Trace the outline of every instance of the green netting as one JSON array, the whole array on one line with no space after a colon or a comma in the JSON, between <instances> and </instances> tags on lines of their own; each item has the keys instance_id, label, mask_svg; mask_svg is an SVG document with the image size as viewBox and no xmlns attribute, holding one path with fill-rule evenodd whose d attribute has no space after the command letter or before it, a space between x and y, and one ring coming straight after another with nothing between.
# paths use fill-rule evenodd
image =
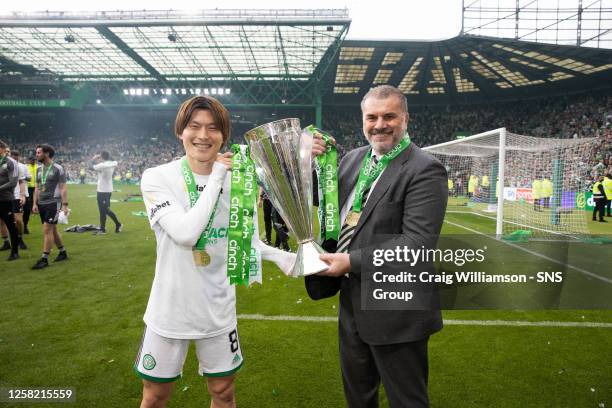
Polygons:
<instances>
[{"instance_id":1,"label":"green netting","mask_svg":"<svg viewBox=\"0 0 612 408\"><path fill-rule=\"evenodd\" d=\"M516 242L528 242L531 235L532 235L532 231L528 230L516 230L511 233L503 236L502 237L503 241L504 240Z\"/></svg>"},{"instance_id":2,"label":"green netting","mask_svg":"<svg viewBox=\"0 0 612 408\"><path fill-rule=\"evenodd\" d=\"M580 240L580 241L584 243L595 244L599 244L597 245L604 244L612 244L612 237L604 236L600 236L602 237L594 237L584 238Z\"/></svg>"}]
</instances>

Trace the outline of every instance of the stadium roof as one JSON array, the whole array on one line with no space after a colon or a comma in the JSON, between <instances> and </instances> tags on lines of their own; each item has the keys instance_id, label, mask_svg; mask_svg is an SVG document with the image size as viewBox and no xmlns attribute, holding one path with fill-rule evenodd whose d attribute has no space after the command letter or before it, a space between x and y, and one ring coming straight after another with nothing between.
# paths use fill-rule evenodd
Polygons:
<instances>
[{"instance_id":1,"label":"stadium roof","mask_svg":"<svg viewBox=\"0 0 612 408\"><path fill-rule=\"evenodd\" d=\"M69 93L81 89L85 106L103 102L105 106L174 106L188 95L210 92L222 96L225 104L234 106L315 107L320 118L322 105L356 105L372 86L387 84L396 86L406 94L411 105L476 103L546 96L612 87L612 50L528 42L518 40L466 35L440 41L345 41L350 22L347 9L326 10L203 10L195 12L161 11L133 11L99 12L89 15L54 12L0 15L0 87L75 84ZM7 100L6 106L37 106L27 101L19 105ZM73 107L84 104L60 102L58 106Z\"/></svg>"},{"instance_id":2,"label":"stadium roof","mask_svg":"<svg viewBox=\"0 0 612 408\"><path fill-rule=\"evenodd\" d=\"M321 64L324 54L345 37L350 21L346 8L325 10L202 10L195 12L164 11L154 12L121 11L113 12L98 12L87 15L67 12L21 13L0 16L0 62L5 73L9 67L22 72L48 73L65 81L117 81L126 80L147 81L248 80L308 80Z\"/></svg>"},{"instance_id":3,"label":"stadium roof","mask_svg":"<svg viewBox=\"0 0 612 408\"><path fill-rule=\"evenodd\" d=\"M542 44L506 39L462 35L451 39L438 41L345 41L326 81L326 88L334 90L326 96L325 102L337 104L352 103L359 99L373 86L387 84L397 86L408 98L411 103L422 104L443 104L466 103L548 95L565 92L610 87L612 76L612 50L559 45Z\"/></svg>"}]
</instances>

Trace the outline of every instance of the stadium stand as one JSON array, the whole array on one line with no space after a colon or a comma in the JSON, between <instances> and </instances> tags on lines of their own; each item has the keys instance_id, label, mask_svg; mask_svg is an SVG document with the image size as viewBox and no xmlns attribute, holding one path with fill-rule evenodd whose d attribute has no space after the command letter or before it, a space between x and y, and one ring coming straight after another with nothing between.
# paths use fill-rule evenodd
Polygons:
<instances>
[{"instance_id":1,"label":"stadium stand","mask_svg":"<svg viewBox=\"0 0 612 408\"><path fill-rule=\"evenodd\" d=\"M117 171L123 178L129 170L133 175L132 180L137 181L144 169L168 161L179 154L179 146L173 134L173 119L165 114L142 112L132 113L128 119L112 113L91 112L73 112L69 114L41 114L13 113L0 117L3 129L7 129L8 140L27 157L32 153L37 143L46 142L56 145L58 152L58 159L65 163L71 180L77 180L80 168L87 168L87 160L101 150L107 150L121 163ZM423 147L452 140L453 135L469 135L504 126L515 133L542 137L569 138L595 137L596 141L587 160L592 166L592 176L612 170L612 97L604 94L538 99L521 104L507 103L437 107L420 107L410 108L411 116L409 126L409 131L414 141ZM341 155L345 152L364 143L359 110L332 108L325 111L323 126L337 138ZM273 117L272 113L263 111L258 115L252 113L253 119L258 116L263 119L243 123L234 118L232 142L240 142L245 131ZM93 181L95 175L88 170L88 181ZM307 113L301 113L302 119L309 119Z\"/></svg>"}]
</instances>

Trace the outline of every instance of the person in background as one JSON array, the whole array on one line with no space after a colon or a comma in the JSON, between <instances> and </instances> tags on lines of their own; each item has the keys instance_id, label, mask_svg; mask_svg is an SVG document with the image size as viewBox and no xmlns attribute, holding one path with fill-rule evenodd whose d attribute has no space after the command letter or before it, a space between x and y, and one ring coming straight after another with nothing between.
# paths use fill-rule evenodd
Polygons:
<instances>
[{"instance_id":1,"label":"person in background","mask_svg":"<svg viewBox=\"0 0 612 408\"><path fill-rule=\"evenodd\" d=\"M66 181L66 174L62 166L54 162L55 150L51 145L43 144L36 147L36 157L40 164L38 168L36 179L36 187L34 192L33 207L32 212L40 214L41 221L43 225L43 251L42 256L32 268L36 270L48 267L48 259L54 242L57 247L59 252L53 262L58 262L67 260L68 256L60 234L57 228L57 224L60 210L67 214L69 210L68 207Z\"/></svg>"},{"instance_id":2,"label":"person in background","mask_svg":"<svg viewBox=\"0 0 612 408\"><path fill-rule=\"evenodd\" d=\"M24 207L23 219L24 227L24 234L29 234L28 226L30 217L32 210L34 192L36 184L36 179L37 169L36 158L32 156L28 158L28 164L26 164L27 170L31 177L27 184L27 190L26 203Z\"/></svg>"},{"instance_id":3,"label":"person in background","mask_svg":"<svg viewBox=\"0 0 612 408\"><path fill-rule=\"evenodd\" d=\"M97 200L99 212L99 217L100 223L98 231L93 233L99 235L106 234L106 220L107 216L111 218L115 225L115 233L120 233L122 230L122 225L114 212L110 209L111 201L111 197L113 190L113 173L118 164L117 161L111 161L109 151L104 151L92 157L91 166L97 174Z\"/></svg>"},{"instance_id":4,"label":"person in background","mask_svg":"<svg viewBox=\"0 0 612 408\"><path fill-rule=\"evenodd\" d=\"M596 177L596 181L593 185L592 189L593 199L595 203L595 207L593 211L592 220L595 221L597 220L596 216L599 215L599 222L608 222L604 218L605 209L606 201L606 196L604 187L603 183L604 179L604 176L600 175Z\"/></svg>"},{"instance_id":5,"label":"person in background","mask_svg":"<svg viewBox=\"0 0 612 408\"><path fill-rule=\"evenodd\" d=\"M8 145L4 142L0 140L0 219L3 223L10 238L10 244L7 236L3 235L4 244L2 250L11 250L10 254L7 260L12 261L19 258L18 241L18 237L13 210L14 202L14 193L15 187L18 183L19 173L17 162L10 157L8 153L9 152Z\"/></svg>"},{"instance_id":6,"label":"person in background","mask_svg":"<svg viewBox=\"0 0 612 408\"><path fill-rule=\"evenodd\" d=\"M611 217L612 216L611 212L612 202L612 173L607 173L603 181L604 193L605 191L606 199L606 208L607 212L606 217Z\"/></svg>"},{"instance_id":7,"label":"person in background","mask_svg":"<svg viewBox=\"0 0 612 408\"><path fill-rule=\"evenodd\" d=\"M32 178L28 171L27 166L19 162L20 155L18 151L11 150L10 154L17 164L19 171L18 183L14 192L15 199L13 209L14 210L15 222L18 234L18 242L19 248L23 250L27 249L27 246L23 240L24 225L23 220L23 211L26 201L28 193L27 184Z\"/></svg>"}]
</instances>

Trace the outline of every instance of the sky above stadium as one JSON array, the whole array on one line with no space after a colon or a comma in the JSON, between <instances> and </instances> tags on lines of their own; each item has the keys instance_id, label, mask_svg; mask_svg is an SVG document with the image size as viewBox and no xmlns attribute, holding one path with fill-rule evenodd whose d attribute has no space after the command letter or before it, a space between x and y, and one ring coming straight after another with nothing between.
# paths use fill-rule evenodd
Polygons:
<instances>
[{"instance_id":1,"label":"sky above stadium","mask_svg":"<svg viewBox=\"0 0 612 408\"><path fill-rule=\"evenodd\" d=\"M304 8L308 9L321 8L348 8L352 21L347 39L407 40L426 39L444 39L456 36L461 28L461 0L438 0L416 1L379 0L375 1L367 0L295 0L291 1L265 0L258 0L255 6L253 0L226 0L221 3L214 3L196 2L192 0L174 0L170 2L157 0L106 0L102 2L85 2L81 0L30 0L26 2L12 2L4 1L0 3L0 13L15 11L31 12L36 11L97 11L120 10L166 10L170 8L178 10L191 10L201 8L213 8L213 4L225 9L287 9Z\"/></svg>"}]
</instances>

